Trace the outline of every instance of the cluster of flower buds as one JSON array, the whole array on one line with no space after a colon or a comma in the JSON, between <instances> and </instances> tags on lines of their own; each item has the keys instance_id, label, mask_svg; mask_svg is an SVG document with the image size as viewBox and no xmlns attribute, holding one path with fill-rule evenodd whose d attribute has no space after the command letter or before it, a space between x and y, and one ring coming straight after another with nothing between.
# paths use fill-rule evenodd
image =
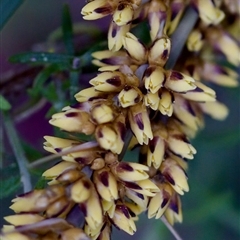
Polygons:
<instances>
[{"instance_id":1,"label":"cluster of flower buds","mask_svg":"<svg viewBox=\"0 0 240 240\"><path fill-rule=\"evenodd\" d=\"M108 36L108 50L93 52L93 64L99 67L99 73L89 81L91 86L75 94L77 104L65 107L62 112L53 115L49 123L67 132L89 135L91 140L85 149L83 141L46 136L44 146L46 150L54 154L61 154L63 160L43 173L43 177L49 180L49 188L29 192L14 199L11 208L17 214L4 219L12 225L4 227L3 239L46 239L110 240L112 225L132 235L137 231L135 223L142 212L147 212L148 217L158 219L164 216L170 224L182 221L182 212L180 196L189 191L187 172L188 161L194 158L196 150L189 141L204 124L204 114L208 114L216 119L224 119L228 113L227 107L216 100L216 92L208 86L209 82L224 86L233 87L237 85L237 74L233 68L239 65L239 44L236 40L236 26L239 19L239 1L217 0L151 0L147 1L135 0L94 0L87 3L82 10L84 20L92 20L112 15ZM186 11L193 11L199 19L188 36L183 53L179 58L174 69L166 69L166 63L171 57L172 37ZM143 21L147 21L149 25L149 43L145 46L130 30ZM139 155L132 161L123 160L125 151L139 147ZM219 55L233 65L232 68L218 65L214 60ZM231 14L231 23L228 18Z\"/></svg>"}]
</instances>

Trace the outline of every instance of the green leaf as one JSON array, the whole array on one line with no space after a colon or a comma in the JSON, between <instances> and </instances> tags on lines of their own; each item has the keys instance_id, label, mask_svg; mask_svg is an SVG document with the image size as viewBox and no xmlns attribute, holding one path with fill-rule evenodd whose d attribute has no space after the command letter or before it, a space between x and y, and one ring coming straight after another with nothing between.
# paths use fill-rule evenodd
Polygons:
<instances>
[{"instance_id":1,"label":"green leaf","mask_svg":"<svg viewBox=\"0 0 240 240\"><path fill-rule=\"evenodd\" d=\"M62 24L63 38L65 45L66 48L68 53L72 55L74 55L75 49L74 51L73 36L73 30L71 17L69 7L67 4L64 4L63 8L62 17Z\"/></svg>"},{"instance_id":2,"label":"green leaf","mask_svg":"<svg viewBox=\"0 0 240 240\"><path fill-rule=\"evenodd\" d=\"M0 199L7 197L11 194L15 193L20 187L21 186L20 177L19 175L12 175L6 179L0 180L1 191L0 192Z\"/></svg>"},{"instance_id":3,"label":"green leaf","mask_svg":"<svg viewBox=\"0 0 240 240\"><path fill-rule=\"evenodd\" d=\"M5 96L0 95L0 110L6 111L11 109L11 104L3 97Z\"/></svg>"},{"instance_id":4,"label":"green leaf","mask_svg":"<svg viewBox=\"0 0 240 240\"><path fill-rule=\"evenodd\" d=\"M24 1L25 0L1 0L0 3L1 14L0 21L0 30L2 30L2 29L9 19L14 13L21 5Z\"/></svg>"},{"instance_id":5,"label":"green leaf","mask_svg":"<svg viewBox=\"0 0 240 240\"><path fill-rule=\"evenodd\" d=\"M14 55L9 58L9 61L13 63L30 63L47 64L52 63L61 64L65 64L67 68L68 67L71 67L74 57L74 56L69 55L65 54L61 54L44 52L24 52L26 53L22 53Z\"/></svg>"},{"instance_id":6,"label":"green leaf","mask_svg":"<svg viewBox=\"0 0 240 240\"><path fill-rule=\"evenodd\" d=\"M35 186L35 189L42 189L46 188L48 180L47 182L46 178L42 177L41 176Z\"/></svg>"}]
</instances>

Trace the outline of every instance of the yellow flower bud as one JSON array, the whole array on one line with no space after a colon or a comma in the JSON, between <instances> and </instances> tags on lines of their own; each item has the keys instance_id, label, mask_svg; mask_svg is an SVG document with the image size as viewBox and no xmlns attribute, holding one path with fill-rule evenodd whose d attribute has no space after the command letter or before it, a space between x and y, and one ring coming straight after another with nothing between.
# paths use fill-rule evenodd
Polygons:
<instances>
[{"instance_id":1,"label":"yellow flower bud","mask_svg":"<svg viewBox=\"0 0 240 240\"><path fill-rule=\"evenodd\" d=\"M19 226L24 225L36 223L42 221L44 218L41 216L37 214L27 213L22 214L12 215L4 217L5 220L11 224L15 226Z\"/></svg>"},{"instance_id":2,"label":"yellow flower bud","mask_svg":"<svg viewBox=\"0 0 240 240\"><path fill-rule=\"evenodd\" d=\"M113 109L109 106L105 104L98 104L94 106L91 111L92 118L97 124L101 124L113 121L114 120L114 116Z\"/></svg>"},{"instance_id":3,"label":"yellow flower bud","mask_svg":"<svg viewBox=\"0 0 240 240\"><path fill-rule=\"evenodd\" d=\"M68 206L70 205L70 201L68 200L66 196L65 196L61 197L62 198L56 200L56 201L49 205L45 213L47 218L55 217L59 217L59 215L61 215L67 207Z\"/></svg>"},{"instance_id":4,"label":"yellow flower bud","mask_svg":"<svg viewBox=\"0 0 240 240\"><path fill-rule=\"evenodd\" d=\"M187 42L187 47L189 51L196 52L200 51L203 45L203 38L202 33L198 30L196 29L192 31L189 36Z\"/></svg>"},{"instance_id":5,"label":"yellow flower bud","mask_svg":"<svg viewBox=\"0 0 240 240\"><path fill-rule=\"evenodd\" d=\"M146 49L132 33L128 32L122 39L124 48L125 48L130 56L138 63L145 63L147 59Z\"/></svg>"},{"instance_id":6,"label":"yellow flower bud","mask_svg":"<svg viewBox=\"0 0 240 240\"><path fill-rule=\"evenodd\" d=\"M87 88L82 90L76 94L74 96L78 102L85 102L100 96L102 95L102 93L98 91L96 91L95 87L89 87L91 88Z\"/></svg>"},{"instance_id":7,"label":"yellow flower bud","mask_svg":"<svg viewBox=\"0 0 240 240\"><path fill-rule=\"evenodd\" d=\"M123 44L123 36L125 36L127 32L129 32L131 24L120 26L119 26L114 22L112 21L110 24L110 26L108 32L108 46L109 50L113 51L114 52L118 51L122 46Z\"/></svg>"},{"instance_id":8,"label":"yellow flower bud","mask_svg":"<svg viewBox=\"0 0 240 240\"><path fill-rule=\"evenodd\" d=\"M144 82L145 88L151 92L152 93L156 93L162 86L164 82L166 77L163 68L154 66L151 66L147 68L144 74L143 80Z\"/></svg>"},{"instance_id":9,"label":"yellow flower bud","mask_svg":"<svg viewBox=\"0 0 240 240\"><path fill-rule=\"evenodd\" d=\"M167 79L164 85L167 88L175 92L179 92L179 93L183 92L183 93L194 89L196 88L195 81L193 78L182 73L175 71L170 71L169 70Z\"/></svg>"},{"instance_id":10,"label":"yellow flower bud","mask_svg":"<svg viewBox=\"0 0 240 240\"><path fill-rule=\"evenodd\" d=\"M118 94L118 98L119 102L123 108L124 108L135 105L136 104L140 102L142 98L142 94L140 90L136 87L125 86L123 90Z\"/></svg>"},{"instance_id":11,"label":"yellow flower bud","mask_svg":"<svg viewBox=\"0 0 240 240\"><path fill-rule=\"evenodd\" d=\"M161 66L164 66L167 61L168 60L171 48L171 43L170 39L166 37L162 37L162 38L157 39L153 44L149 51L149 57L148 55L149 64Z\"/></svg>"},{"instance_id":12,"label":"yellow flower bud","mask_svg":"<svg viewBox=\"0 0 240 240\"><path fill-rule=\"evenodd\" d=\"M113 15L113 21L119 26L125 25L131 22L133 18L134 12L134 10L131 3L127 2L120 2L117 7Z\"/></svg>"},{"instance_id":13,"label":"yellow flower bud","mask_svg":"<svg viewBox=\"0 0 240 240\"><path fill-rule=\"evenodd\" d=\"M160 99L159 101L159 105L158 109L163 115L172 116L173 110L173 105L174 98L173 94L164 88L161 88L158 94Z\"/></svg>"},{"instance_id":14,"label":"yellow flower bud","mask_svg":"<svg viewBox=\"0 0 240 240\"><path fill-rule=\"evenodd\" d=\"M96 90L104 92L119 92L123 87L124 82L125 84L125 79L123 74L121 72L117 72L117 71L112 72L108 71L110 72L103 72L99 74L98 75L98 76L90 80L90 84L92 84L95 88Z\"/></svg>"},{"instance_id":15,"label":"yellow flower bud","mask_svg":"<svg viewBox=\"0 0 240 240\"><path fill-rule=\"evenodd\" d=\"M83 19L88 20L93 20L101 18L110 14L114 10L109 1L105 0L94 0L85 5L82 9L81 14L83 15Z\"/></svg>"},{"instance_id":16,"label":"yellow flower bud","mask_svg":"<svg viewBox=\"0 0 240 240\"><path fill-rule=\"evenodd\" d=\"M78 228L73 228L69 229L61 233L61 240L91 240L84 232L82 229Z\"/></svg>"}]
</instances>

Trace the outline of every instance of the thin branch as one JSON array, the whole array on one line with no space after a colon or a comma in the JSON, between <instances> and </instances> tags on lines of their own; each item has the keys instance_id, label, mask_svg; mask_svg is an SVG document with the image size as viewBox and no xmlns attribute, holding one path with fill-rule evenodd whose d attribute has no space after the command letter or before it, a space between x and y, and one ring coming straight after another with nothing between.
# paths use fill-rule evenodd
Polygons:
<instances>
[{"instance_id":1,"label":"thin branch","mask_svg":"<svg viewBox=\"0 0 240 240\"><path fill-rule=\"evenodd\" d=\"M167 220L163 215L161 218L161 219L164 224L173 235L174 236L176 240L182 240L182 239L175 229L173 227Z\"/></svg>"},{"instance_id":2,"label":"thin branch","mask_svg":"<svg viewBox=\"0 0 240 240\"><path fill-rule=\"evenodd\" d=\"M98 143L94 141L90 141L92 142L87 142L70 148L61 152L44 157L37 160L32 163L28 164L28 168L34 168L56 158L60 157L67 154L84 150L90 149L96 147L98 147Z\"/></svg>"},{"instance_id":3,"label":"thin branch","mask_svg":"<svg viewBox=\"0 0 240 240\"><path fill-rule=\"evenodd\" d=\"M4 123L7 136L10 144L13 150L19 169L24 192L27 192L31 190L32 189L31 178L29 173L27 167L28 162L23 150L18 136L12 121L11 117L8 112L4 113L3 112Z\"/></svg>"}]
</instances>

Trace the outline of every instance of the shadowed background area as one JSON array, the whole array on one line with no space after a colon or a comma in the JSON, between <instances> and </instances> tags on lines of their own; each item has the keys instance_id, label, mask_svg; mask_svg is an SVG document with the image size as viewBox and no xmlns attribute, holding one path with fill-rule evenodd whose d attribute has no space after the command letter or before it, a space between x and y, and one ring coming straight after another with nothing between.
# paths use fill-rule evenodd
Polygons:
<instances>
[{"instance_id":1,"label":"shadowed background area","mask_svg":"<svg viewBox=\"0 0 240 240\"><path fill-rule=\"evenodd\" d=\"M189 162L189 168L188 172L190 191L182 197L183 213L184 220L182 224L176 224L175 228L183 239L227 239L236 240L240 238L240 168L240 106L239 87L230 89L214 86L218 99L229 107L230 113L226 121L218 122L206 116L205 127L192 142L198 152L194 160ZM85 2L73 0L38 0L32 1L26 0L4 27L1 33L0 75L2 82L17 71L22 71L24 64L10 64L7 59L14 54L32 50L36 51L46 47L44 43L50 34L61 25L61 17L63 4L68 2L73 23L81 23L86 27L94 25L97 29L102 30L105 37L109 22L104 19L92 22L83 21L80 12ZM36 154L46 155L42 148L43 136L53 134L54 130L48 123L49 118L46 114L51 106L44 102L37 107L37 111L30 112L28 115L16 120L16 126L20 137L30 158L37 159ZM142 240L149 239L153 240L162 239L175 239L160 220L148 220L146 214L142 214L137 225L137 233L132 237L115 229L112 240L123 239L127 240L134 239ZM12 79L11 84L3 85L1 91L5 91L15 107L25 99L27 93L28 83L24 86L22 82L18 84ZM13 163L14 156L3 133L4 143L1 150L1 169ZM1 199L1 227L4 223L3 216L14 213L8 209L11 199L17 194L21 193L23 189L19 188L8 197ZM88 40L83 35L76 42L76 48L81 49ZM44 171L47 166L41 166L33 180L37 182L39 172ZM128 153L127 158L131 159L135 153ZM1 191L5 191L2 182ZM31 82L31 74L27 80ZM32 73L32 79L37 74Z\"/></svg>"}]
</instances>

